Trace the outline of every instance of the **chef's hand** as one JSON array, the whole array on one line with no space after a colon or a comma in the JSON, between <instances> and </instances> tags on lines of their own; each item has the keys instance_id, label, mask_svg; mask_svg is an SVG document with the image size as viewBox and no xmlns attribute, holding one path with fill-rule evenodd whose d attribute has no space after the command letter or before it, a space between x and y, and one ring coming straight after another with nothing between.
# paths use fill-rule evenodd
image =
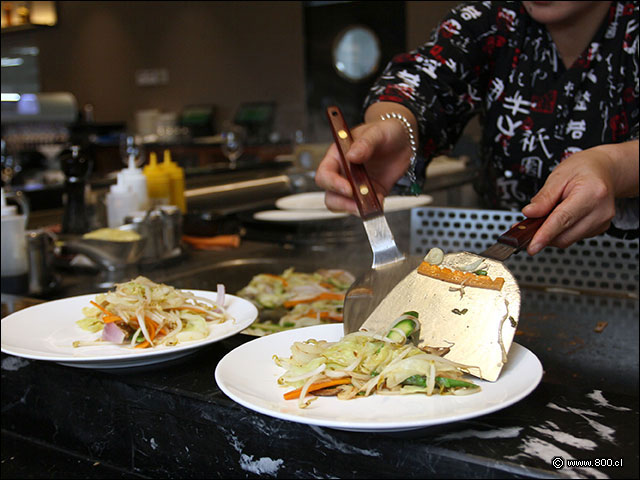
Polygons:
<instances>
[{"instance_id":1,"label":"chef's hand","mask_svg":"<svg viewBox=\"0 0 640 480\"><path fill-rule=\"evenodd\" d=\"M406 129L397 119L380 120L380 114L394 111L402 114L415 126L415 119L409 110L401 105L382 102L370 106L365 115L365 123L351 130L354 142L346 155L347 162L364 164L381 203L395 184L408 170L411 150ZM315 177L316 184L326 191L325 203L330 211L346 211L357 215L358 211L352 195L352 188L343 173L338 148L333 143L318 166Z\"/></svg>"},{"instance_id":2,"label":"chef's hand","mask_svg":"<svg viewBox=\"0 0 640 480\"><path fill-rule=\"evenodd\" d=\"M526 216L536 218L549 214L548 218L535 234L527 249L529 255L534 255L548 245L565 248L582 239L599 235L607 230L615 213L615 198L638 196L638 140L621 144L601 145L574 154L562 161L552 172L541 189L521 212Z\"/></svg>"}]
</instances>

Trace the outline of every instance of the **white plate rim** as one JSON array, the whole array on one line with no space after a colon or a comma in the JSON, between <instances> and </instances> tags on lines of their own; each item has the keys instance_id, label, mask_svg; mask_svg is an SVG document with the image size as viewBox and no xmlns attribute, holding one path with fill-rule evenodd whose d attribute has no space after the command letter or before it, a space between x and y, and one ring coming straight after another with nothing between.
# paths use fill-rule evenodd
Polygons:
<instances>
[{"instance_id":1,"label":"white plate rim","mask_svg":"<svg viewBox=\"0 0 640 480\"><path fill-rule=\"evenodd\" d=\"M265 400L260 404L240 393L236 385L229 381L229 376L233 371L233 367L241 357L249 358L252 350L267 349L272 345L277 349L287 342L290 348L293 341L302 341L310 338L334 340L341 338L343 328L340 324L307 327L278 333L252 340L236 348L223 357L216 367L214 377L219 388L232 400L249 409L268 416L299 423L342 430L361 432L388 432L412 430L465 420L492 413L514 404L529 395L540 383L543 373L542 365L537 357L526 348L514 342L509 353L512 364L507 363L499 379L495 383L474 379L475 383L480 384L484 389L479 393L463 397L439 397L445 399L479 399L502 381L504 386L506 378L515 378L525 373L516 371L530 368L528 385L510 393L507 399L464 414L452 414L448 416L433 418L426 416L408 420L376 421L353 419L348 421L334 420L312 413L311 407L289 413L276 410L287 405L297 408L295 401L285 401L281 396L286 390L276 385L275 378L284 371L269 358L270 363L264 358L256 359L256 363L262 366L258 372L269 373L273 379L272 386L269 391L259 390L259 396ZM367 398L345 401L332 397L319 397L311 406L324 402L322 414L341 410L341 403L370 401L375 395ZM400 400L414 397L428 405L428 401L438 397L415 396L392 397ZM276 392L280 395L277 404L269 405L266 398ZM271 353L281 355L287 353L280 350ZM378 398L393 398L388 396L378 396ZM334 403L327 407L328 402Z\"/></svg>"},{"instance_id":2,"label":"white plate rim","mask_svg":"<svg viewBox=\"0 0 640 480\"><path fill-rule=\"evenodd\" d=\"M294 211L299 210L310 212L311 211L324 211L329 212L324 203L324 191L316 191L314 192L306 192L289 195L278 198L275 203L276 207L282 210ZM412 196L392 195L385 198L383 207L385 212L389 212L428 205L434 201L432 195L422 194L417 196Z\"/></svg>"},{"instance_id":3,"label":"white plate rim","mask_svg":"<svg viewBox=\"0 0 640 480\"><path fill-rule=\"evenodd\" d=\"M305 192L293 194L278 198L275 202L276 207L283 210L326 210L326 207L324 203L324 191L315 191L313 192Z\"/></svg>"},{"instance_id":4,"label":"white plate rim","mask_svg":"<svg viewBox=\"0 0 640 480\"><path fill-rule=\"evenodd\" d=\"M85 349L91 349L92 353L80 356L72 356L62 350L58 353L44 349L39 351L33 348L21 346L19 341L15 341L16 331L21 325L38 325L45 321L42 313L54 309L53 312L65 307L76 309L77 314L72 313L62 319L62 314L57 314L51 325L47 325L45 332L51 332L54 328L68 330L77 329L78 336L99 336L81 330L74 323L83 317L78 306L89 306L89 301L94 300L97 293L94 293L45 302L15 312L2 319L1 351L7 354L34 360L52 361L65 365L86 368L123 368L161 362L181 357L209 344L217 342L240 332L252 324L258 316L257 308L251 302L231 294L225 294L225 308L234 318L233 323L211 324L209 336L203 339L181 343L172 347L160 347L135 351L128 348L110 344L93 347L81 347ZM217 292L183 289L196 295L216 299ZM47 339L43 337L39 340L44 344Z\"/></svg>"},{"instance_id":5,"label":"white plate rim","mask_svg":"<svg viewBox=\"0 0 640 480\"><path fill-rule=\"evenodd\" d=\"M265 210L254 213L253 218L260 221L281 222L299 222L304 221L327 220L347 217L349 214L345 212L332 212L327 209L326 210L314 209L298 209L294 210Z\"/></svg>"}]
</instances>

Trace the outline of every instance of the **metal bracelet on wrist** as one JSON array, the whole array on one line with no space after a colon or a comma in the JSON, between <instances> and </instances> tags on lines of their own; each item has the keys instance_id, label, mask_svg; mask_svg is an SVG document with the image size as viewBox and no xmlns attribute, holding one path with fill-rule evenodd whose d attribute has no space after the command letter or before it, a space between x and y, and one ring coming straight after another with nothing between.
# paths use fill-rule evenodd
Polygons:
<instances>
[{"instance_id":1,"label":"metal bracelet on wrist","mask_svg":"<svg viewBox=\"0 0 640 480\"><path fill-rule=\"evenodd\" d=\"M404 115L395 112L383 114L380 116L381 120L396 119L400 121L405 128L408 135L411 152L410 165L406 175L406 177L409 182L412 193L419 193L421 189L416 180L415 168L417 153L416 139L413 128L408 120Z\"/></svg>"}]
</instances>

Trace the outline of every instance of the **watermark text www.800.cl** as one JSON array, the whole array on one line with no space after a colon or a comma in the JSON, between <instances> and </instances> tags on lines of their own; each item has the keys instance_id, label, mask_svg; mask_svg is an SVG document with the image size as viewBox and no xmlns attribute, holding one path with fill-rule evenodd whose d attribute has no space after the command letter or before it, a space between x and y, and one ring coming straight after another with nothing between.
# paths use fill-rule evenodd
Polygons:
<instances>
[{"instance_id":1,"label":"watermark text www.800.cl","mask_svg":"<svg viewBox=\"0 0 640 480\"><path fill-rule=\"evenodd\" d=\"M623 459L621 458L616 459L612 458L575 459L566 459L557 455L551 461L552 466L557 469L568 468L581 468L590 467L594 468L613 467L623 467Z\"/></svg>"}]
</instances>

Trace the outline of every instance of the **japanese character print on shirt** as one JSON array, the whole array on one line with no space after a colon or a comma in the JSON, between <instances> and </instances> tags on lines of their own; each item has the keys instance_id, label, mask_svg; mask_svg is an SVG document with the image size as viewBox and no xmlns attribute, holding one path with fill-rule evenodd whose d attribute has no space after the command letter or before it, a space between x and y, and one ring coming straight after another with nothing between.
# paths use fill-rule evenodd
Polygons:
<instances>
[{"instance_id":1,"label":"japanese character print on shirt","mask_svg":"<svg viewBox=\"0 0 640 480\"><path fill-rule=\"evenodd\" d=\"M574 153L602 144L623 142L638 138L639 105L638 64L638 8L633 2L612 2L608 15L586 49L570 68L565 67L547 30L528 15L521 2L466 2L455 8L431 34L429 41L410 53L395 56L372 88L364 108L376 101L400 102L414 112L420 127L421 158L415 175L423 181L427 164L431 158L448 150L455 144L469 120L479 114L483 130L481 150L482 172L476 186L491 208L521 209L542 186L555 165ZM637 197L630 202L636 214L625 212L622 228L638 236Z\"/></svg>"}]
</instances>

